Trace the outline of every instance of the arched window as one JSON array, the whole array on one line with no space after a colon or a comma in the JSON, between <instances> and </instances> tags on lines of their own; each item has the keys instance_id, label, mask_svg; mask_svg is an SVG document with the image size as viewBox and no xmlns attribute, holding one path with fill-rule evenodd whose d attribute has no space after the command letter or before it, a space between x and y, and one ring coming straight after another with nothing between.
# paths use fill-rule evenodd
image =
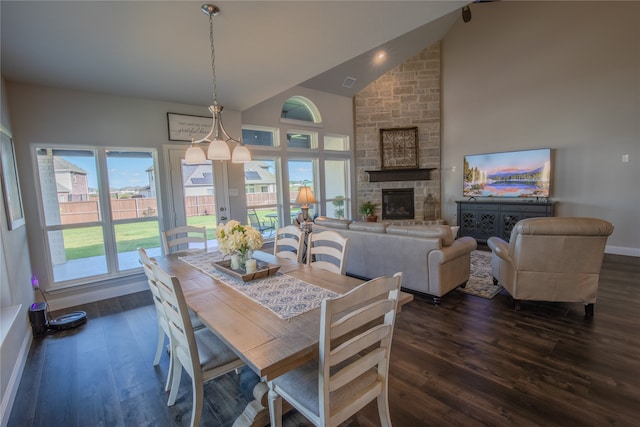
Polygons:
<instances>
[{"instance_id":1,"label":"arched window","mask_svg":"<svg viewBox=\"0 0 640 427\"><path fill-rule=\"evenodd\" d=\"M283 104L281 112L281 119L319 124L323 121L319 111L313 102L302 96L295 96L290 98Z\"/></svg>"}]
</instances>

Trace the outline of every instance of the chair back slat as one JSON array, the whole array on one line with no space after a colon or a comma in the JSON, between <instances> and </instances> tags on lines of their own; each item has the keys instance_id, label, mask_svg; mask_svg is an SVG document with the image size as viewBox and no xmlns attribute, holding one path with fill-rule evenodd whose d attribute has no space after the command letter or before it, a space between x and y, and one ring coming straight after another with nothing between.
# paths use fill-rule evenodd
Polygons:
<instances>
[{"instance_id":1,"label":"chair back slat","mask_svg":"<svg viewBox=\"0 0 640 427\"><path fill-rule=\"evenodd\" d=\"M362 307L346 316L342 317L337 321L332 323L331 330L331 340L342 336L378 318L383 316L394 309L394 304L392 300L382 300L380 301L375 301Z\"/></svg>"},{"instance_id":2,"label":"chair back slat","mask_svg":"<svg viewBox=\"0 0 640 427\"><path fill-rule=\"evenodd\" d=\"M330 392L337 390L364 373L368 370L376 366L381 362L385 356L385 349L379 348L362 357L358 358L352 363L343 368L331 375L328 388Z\"/></svg>"},{"instance_id":3,"label":"chair back slat","mask_svg":"<svg viewBox=\"0 0 640 427\"><path fill-rule=\"evenodd\" d=\"M207 246L206 227L180 226L170 230L163 231L161 235L164 249L167 254L179 251L200 250L207 251ZM193 244L197 244L197 246L193 248Z\"/></svg>"},{"instance_id":4,"label":"chair back slat","mask_svg":"<svg viewBox=\"0 0 640 427\"><path fill-rule=\"evenodd\" d=\"M369 329L341 344L331 351L330 366L335 366L350 358L371 346L381 341L389 336L392 329L390 325L382 324Z\"/></svg>"},{"instance_id":5,"label":"chair back slat","mask_svg":"<svg viewBox=\"0 0 640 427\"><path fill-rule=\"evenodd\" d=\"M296 226L291 225L277 229L274 244L274 255L278 257L295 260L296 261L301 262L302 258L304 242L304 233Z\"/></svg>"},{"instance_id":6,"label":"chair back slat","mask_svg":"<svg viewBox=\"0 0 640 427\"><path fill-rule=\"evenodd\" d=\"M314 233L309 233L307 248L307 264L340 274L344 275L346 271L346 263L349 245L349 238L341 235L337 232L330 230Z\"/></svg>"}]
</instances>

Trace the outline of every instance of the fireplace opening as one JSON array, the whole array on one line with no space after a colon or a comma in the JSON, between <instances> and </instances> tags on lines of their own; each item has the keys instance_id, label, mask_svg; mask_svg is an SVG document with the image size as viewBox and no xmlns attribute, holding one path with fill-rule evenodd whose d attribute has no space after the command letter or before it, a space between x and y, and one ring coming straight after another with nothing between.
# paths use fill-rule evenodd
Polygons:
<instances>
[{"instance_id":1,"label":"fireplace opening","mask_svg":"<svg viewBox=\"0 0 640 427\"><path fill-rule=\"evenodd\" d=\"M414 191L413 187L408 189L382 189L382 220L387 219L391 220L398 219L414 219Z\"/></svg>"}]
</instances>

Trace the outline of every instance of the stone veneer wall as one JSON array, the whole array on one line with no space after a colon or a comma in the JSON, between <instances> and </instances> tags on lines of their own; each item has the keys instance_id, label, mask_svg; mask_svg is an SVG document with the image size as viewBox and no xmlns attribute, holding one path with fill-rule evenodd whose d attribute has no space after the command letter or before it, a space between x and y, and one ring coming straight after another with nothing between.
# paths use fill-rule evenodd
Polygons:
<instances>
[{"instance_id":1,"label":"stone veneer wall","mask_svg":"<svg viewBox=\"0 0 640 427\"><path fill-rule=\"evenodd\" d=\"M355 96L355 148L357 183L357 208L362 202L370 200L382 206L382 198L381 189L386 188L414 188L414 197L415 219L423 219L425 214L425 200L430 193L437 203L441 200L440 169L441 119L441 86L440 43L438 42L419 53L372 83ZM381 170L380 141L380 129L418 126L419 137L418 152L419 168L438 168L431 172L431 181L407 181L369 182L369 176L366 170ZM440 219L440 204L436 203L436 217ZM379 208L377 213L380 221L381 213ZM354 217L360 217L358 211Z\"/></svg>"}]
</instances>

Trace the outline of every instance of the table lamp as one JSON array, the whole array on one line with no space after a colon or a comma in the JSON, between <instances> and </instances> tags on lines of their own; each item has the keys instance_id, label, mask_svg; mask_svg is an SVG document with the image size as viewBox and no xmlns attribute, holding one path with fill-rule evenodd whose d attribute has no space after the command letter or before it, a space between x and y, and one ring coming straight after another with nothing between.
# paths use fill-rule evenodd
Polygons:
<instances>
[{"instance_id":1,"label":"table lamp","mask_svg":"<svg viewBox=\"0 0 640 427\"><path fill-rule=\"evenodd\" d=\"M317 202L312 192L310 187L306 186L300 186L298 194L295 203L301 205L302 217L305 222L309 220L308 210L309 208L308 204L310 203L312 204Z\"/></svg>"}]
</instances>

